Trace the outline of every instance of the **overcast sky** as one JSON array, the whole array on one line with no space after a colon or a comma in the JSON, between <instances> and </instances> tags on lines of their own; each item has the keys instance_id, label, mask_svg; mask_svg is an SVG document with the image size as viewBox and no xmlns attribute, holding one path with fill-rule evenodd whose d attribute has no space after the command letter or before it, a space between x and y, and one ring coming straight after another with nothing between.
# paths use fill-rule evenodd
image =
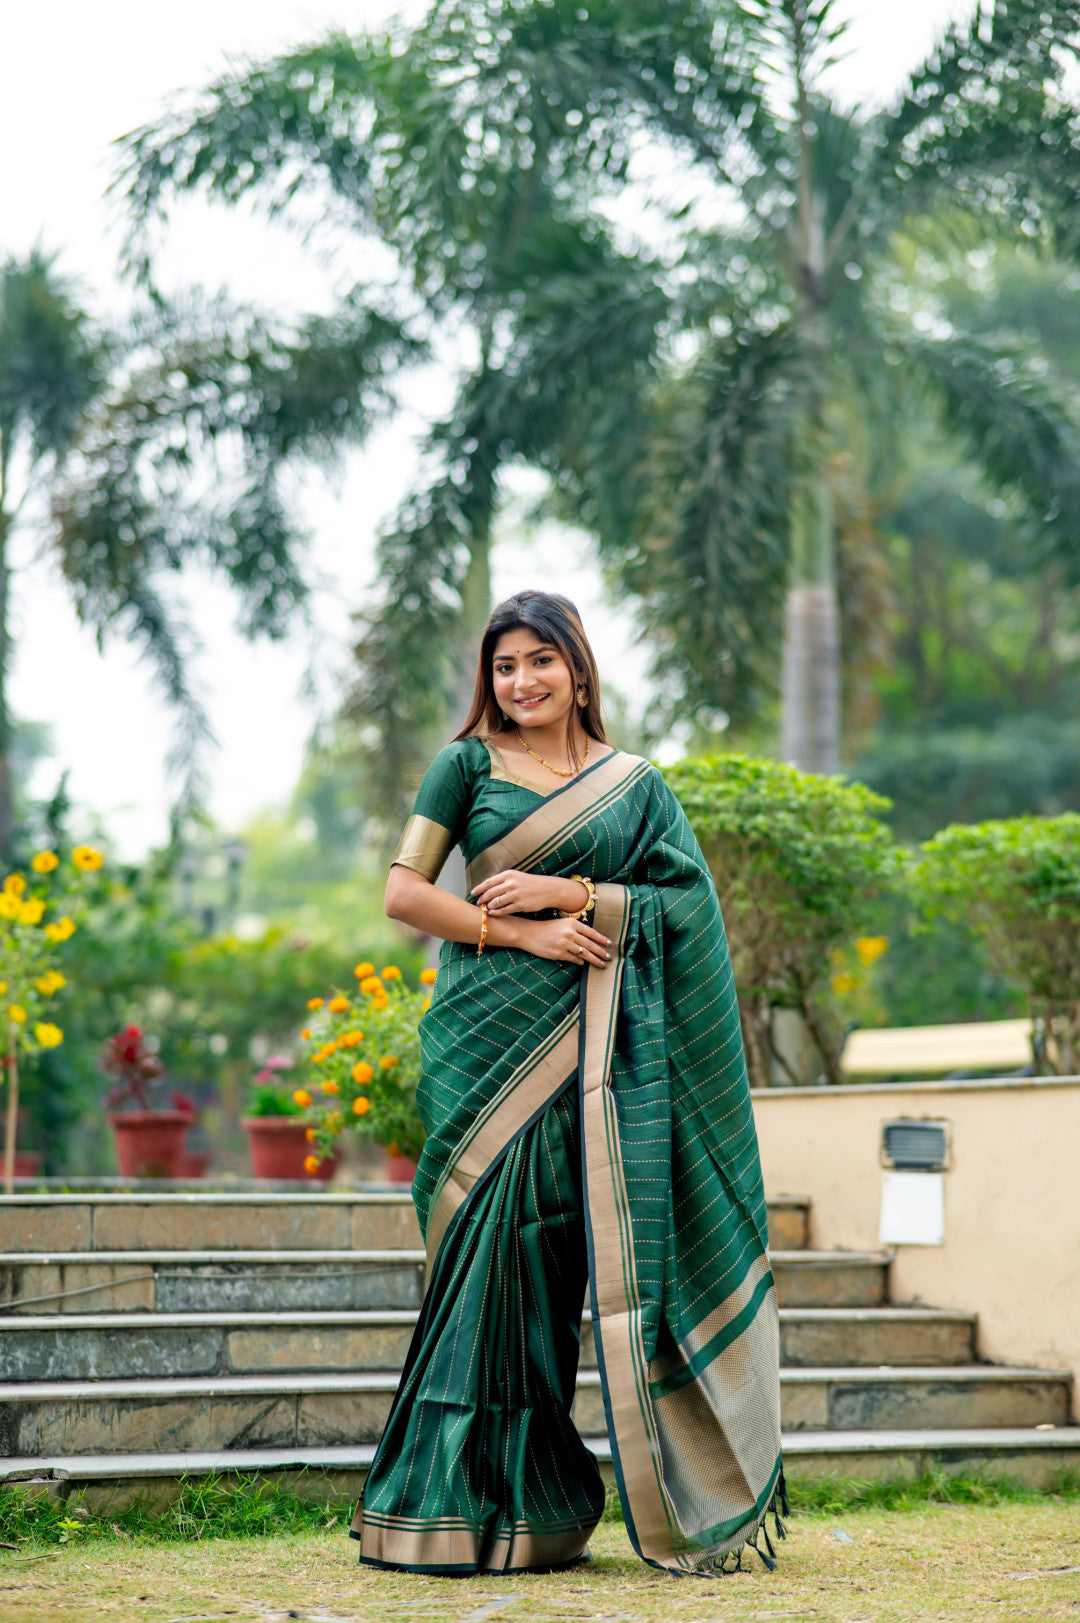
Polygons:
<instances>
[{"instance_id":1,"label":"overcast sky","mask_svg":"<svg viewBox=\"0 0 1080 1623\"><path fill-rule=\"evenodd\" d=\"M0 74L0 253L23 252L36 242L60 253L60 263L102 311L122 302L115 276L118 232L102 195L111 171L110 142L159 114L169 96L204 84L236 56L266 57L337 28L358 30L400 10L415 17L423 4L394 6L379 0L186 0L182 6L149 5L146 0L49 0L38 6L5 7ZM185 589L189 620L203 647L195 669L220 745L210 758L212 812L228 827L289 794L318 708L329 711L347 666L349 611L363 604L373 575L372 552L379 525L410 484L424 409L439 407L430 378L412 416L383 431L353 459L336 487L312 477L302 499L316 583L315 693L300 691L313 651L306 639L252 648L231 631L232 607L225 590L199 578ZM164 837L169 793L163 770L171 719L153 691L151 674L129 649L115 644L102 657L77 623L47 560L33 557L32 537L24 535L16 547L13 628L18 642L10 694L16 714L53 725L57 758L39 770L35 791L50 791L61 766L69 766L75 799L104 816L123 856L135 856ZM317 307L328 299L327 274L289 233L238 213L192 205L177 214L167 240L167 280L228 287L234 296L283 310ZM848 0L850 55L836 72L837 87L852 101L884 99L950 20L973 10L970 0ZM528 555L508 540L497 553L495 589L501 595L528 584L543 584L576 597L595 638L602 668L633 701L635 668L624 615L605 605L582 538L553 531Z\"/></svg>"}]
</instances>

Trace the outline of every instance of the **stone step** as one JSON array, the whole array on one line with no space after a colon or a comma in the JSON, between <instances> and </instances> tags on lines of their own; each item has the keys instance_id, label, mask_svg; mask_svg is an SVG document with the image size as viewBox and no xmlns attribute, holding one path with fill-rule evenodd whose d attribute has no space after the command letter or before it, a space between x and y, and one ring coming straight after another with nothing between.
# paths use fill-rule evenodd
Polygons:
<instances>
[{"instance_id":1,"label":"stone step","mask_svg":"<svg viewBox=\"0 0 1080 1623\"><path fill-rule=\"evenodd\" d=\"M115 1513L137 1500L164 1503L174 1500L182 1482L213 1474L225 1478L284 1482L298 1493L340 1502L347 1517L365 1479L375 1448L372 1444L247 1448L224 1451L126 1453L0 1458L0 1482L17 1483L71 1505L82 1504L94 1514ZM785 1469L791 1482L809 1476L916 1478L930 1471L1002 1473L1038 1488L1050 1487L1063 1469L1080 1467L1080 1425L1046 1430L1022 1428L784 1433ZM607 1437L586 1438L609 1483L612 1479Z\"/></svg>"},{"instance_id":2,"label":"stone step","mask_svg":"<svg viewBox=\"0 0 1080 1623\"><path fill-rule=\"evenodd\" d=\"M183 1452L256 1447L311 1447L376 1441L384 1425L397 1379L393 1372L358 1374L233 1375L162 1380L10 1383L0 1386L0 1457L163 1451ZM782 1370L780 1379L784 1429L817 1431L1063 1425L1069 1422L1070 1376L1066 1373L972 1365L934 1368ZM581 1372L573 1416L583 1436L601 1434L605 1425L598 1375Z\"/></svg>"},{"instance_id":3,"label":"stone step","mask_svg":"<svg viewBox=\"0 0 1080 1623\"><path fill-rule=\"evenodd\" d=\"M293 1312L54 1314L0 1317L0 1381L13 1382L153 1378L284 1371L372 1371L401 1369L416 1322L416 1311L336 1311L317 1313ZM781 1309L781 1361L787 1366L963 1365L974 1359L974 1318L964 1313L916 1308L878 1309ZM582 1367L595 1367L589 1314L583 1325Z\"/></svg>"},{"instance_id":4,"label":"stone step","mask_svg":"<svg viewBox=\"0 0 1080 1623\"><path fill-rule=\"evenodd\" d=\"M885 1305L889 1299L888 1269L892 1253L800 1250L778 1250L769 1253L780 1305L796 1307L869 1308Z\"/></svg>"},{"instance_id":5,"label":"stone step","mask_svg":"<svg viewBox=\"0 0 1080 1623\"><path fill-rule=\"evenodd\" d=\"M418 1308L424 1289L424 1254L420 1249L309 1250L184 1250L160 1248L146 1251L23 1252L0 1256L0 1322L9 1314L60 1312L271 1312ZM782 1250L771 1254L780 1305L794 1307L870 1308L885 1304L888 1296L888 1254Z\"/></svg>"},{"instance_id":6,"label":"stone step","mask_svg":"<svg viewBox=\"0 0 1080 1623\"><path fill-rule=\"evenodd\" d=\"M350 1251L195 1251L28 1253L0 1257L0 1325L25 1314L64 1313L208 1313L418 1309L424 1297L425 1255L420 1249Z\"/></svg>"},{"instance_id":7,"label":"stone step","mask_svg":"<svg viewBox=\"0 0 1080 1623\"><path fill-rule=\"evenodd\" d=\"M346 1190L294 1193L245 1191L171 1192L156 1194L123 1191L59 1194L21 1194L0 1198L0 1253L33 1253L256 1248L290 1250L414 1249L422 1243L409 1189L389 1188L385 1192ZM785 1196L767 1202L771 1245L796 1251L808 1245L809 1201L803 1197Z\"/></svg>"}]
</instances>

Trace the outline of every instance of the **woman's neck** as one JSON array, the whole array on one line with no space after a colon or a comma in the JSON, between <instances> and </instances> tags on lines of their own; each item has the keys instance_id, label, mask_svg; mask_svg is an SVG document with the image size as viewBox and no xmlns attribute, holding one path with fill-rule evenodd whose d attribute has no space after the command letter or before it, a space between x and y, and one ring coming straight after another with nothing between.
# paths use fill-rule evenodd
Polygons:
<instances>
[{"instance_id":1,"label":"woman's neck","mask_svg":"<svg viewBox=\"0 0 1080 1623\"><path fill-rule=\"evenodd\" d=\"M523 728L511 723L511 735L519 738L532 750L539 754L555 759L559 764L571 764L573 750L580 762L588 741L588 736L575 715L568 722L560 721L543 727Z\"/></svg>"}]
</instances>

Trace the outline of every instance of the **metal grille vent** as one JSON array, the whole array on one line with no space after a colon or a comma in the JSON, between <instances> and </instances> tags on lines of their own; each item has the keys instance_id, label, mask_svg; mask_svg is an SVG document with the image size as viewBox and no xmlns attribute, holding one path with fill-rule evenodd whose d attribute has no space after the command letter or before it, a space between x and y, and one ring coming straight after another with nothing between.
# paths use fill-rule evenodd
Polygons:
<instances>
[{"instance_id":1,"label":"metal grille vent","mask_svg":"<svg viewBox=\"0 0 1080 1623\"><path fill-rule=\"evenodd\" d=\"M902 1120L886 1123L883 1128L882 1155L884 1164L895 1169L924 1170L943 1170L947 1163L948 1140L945 1124L940 1122Z\"/></svg>"}]
</instances>

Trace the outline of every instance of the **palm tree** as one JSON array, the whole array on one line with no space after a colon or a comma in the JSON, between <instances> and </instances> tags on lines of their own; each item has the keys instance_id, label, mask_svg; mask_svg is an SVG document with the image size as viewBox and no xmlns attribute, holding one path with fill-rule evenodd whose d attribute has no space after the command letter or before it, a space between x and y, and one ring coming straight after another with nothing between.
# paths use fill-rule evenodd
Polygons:
<instances>
[{"instance_id":1,"label":"palm tree","mask_svg":"<svg viewBox=\"0 0 1080 1623\"><path fill-rule=\"evenodd\" d=\"M869 462L881 454L898 397L918 394L970 448L990 479L1028 505L1045 543L1071 552L1080 510L1080 453L1060 391L996 336L974 336L905 303L905 276L916 254L1006 238L1072 254L1080 221L1077 119L1063 92L1080 6L1055 0L997 0L949 31L884 112L862 115L829 95L826 72L842 34L832 0L518 0L437 0L417 30L328 42L217 81L195 114L176 113L127 140L122 183L140 228L178 192L198 187L229 201L250 194L277 214L306 186L328 189L340 219L393 245L432 328L451 329L472 358L460 371L458 406L430 437L426 476L381 543L382 598L362 624L357 702L391 768L446 703L464 630L467 641L487 594L489 536L501 470L516 458L549 470L558 503L590 525L613 572L639 602L671 703L693 711L747 707L771 681L782 636L783 754L807 770L836 770L840 754L840 640L831 466L851 432ZM626 198L657 245L646 251L609 221ZM637 180L644 152L657 183Z\"/></svg>"},{"instance_id":2,"label":"palm tree","mask_svg":"<svg viewBox=\"0 0 1080 1623\"><path fill-rule=\"evenodd\" d=\"M121 634L143 651L179 720L169 763L182 780L174 820L195 807L203 791L200 745L210 736L204 709L188 678L188 633L170 600L168 581L194 564L222 575L236 592L244 634L280 637L304 608L308 589L300 565L301 536L289 511L285 481L303 465L330 463L344 445L361 440L390 399L390 380L417 349L400 325L367 299L351 295L333 314L287 325L248 311L195 297L149 307L123 335L98 329L50 260L37 251L24 261L9 259L0 271L0 851L9 856L13 837L11 725L5 692L11 652L6 617L10 572L7 546L15 524L33 525L52 549L80 620L93 630L99 645Z\"/></svg>"}]
</instances>

